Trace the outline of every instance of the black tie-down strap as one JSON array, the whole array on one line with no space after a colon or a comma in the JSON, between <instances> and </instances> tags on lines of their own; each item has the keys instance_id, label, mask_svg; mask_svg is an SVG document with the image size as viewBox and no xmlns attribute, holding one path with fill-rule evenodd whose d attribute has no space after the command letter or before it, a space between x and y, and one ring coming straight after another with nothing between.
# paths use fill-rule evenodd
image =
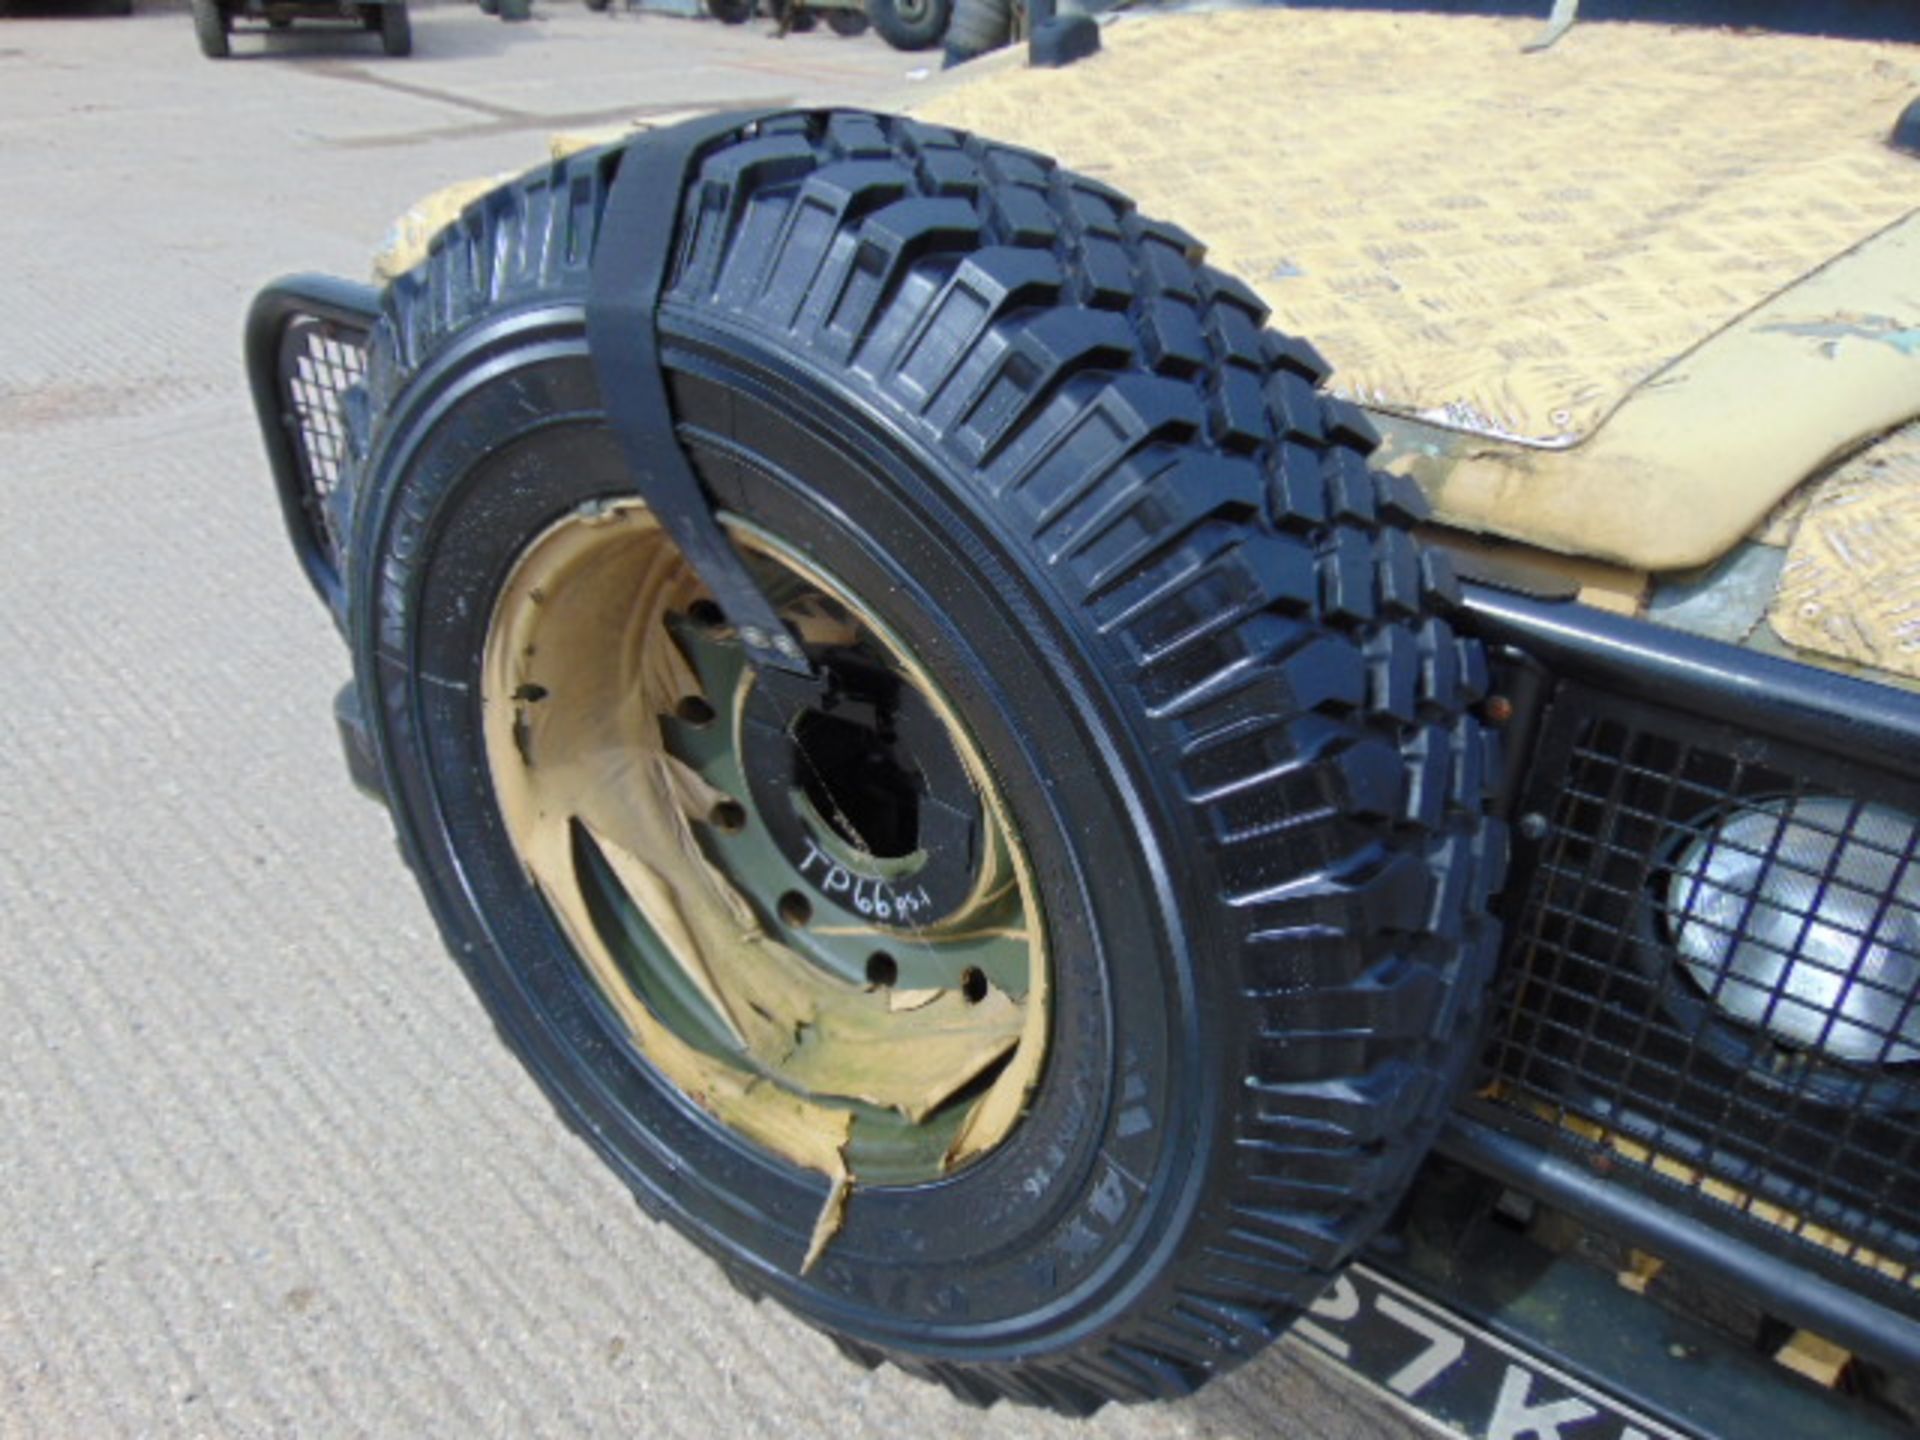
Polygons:
<instances>
[{"instance_id":1,"label":"black tie-down strap","mask_svg":"<svg viewBox=\"0 0 1920 1440\"><path fill-rule=\"evenodd\" d=\"M783 110L718 113L638 137L625 150L607 196L589 276L586 311L588 345L606 415L624 452L637 489L729 621L756 670L773 669L810 677L814 672L800 644L777 614L714 517L713 506L678 441L658 345L656 308L667 279L682 201L690 175L705 151L720 140Z\"/></svg>"}]
</instances>

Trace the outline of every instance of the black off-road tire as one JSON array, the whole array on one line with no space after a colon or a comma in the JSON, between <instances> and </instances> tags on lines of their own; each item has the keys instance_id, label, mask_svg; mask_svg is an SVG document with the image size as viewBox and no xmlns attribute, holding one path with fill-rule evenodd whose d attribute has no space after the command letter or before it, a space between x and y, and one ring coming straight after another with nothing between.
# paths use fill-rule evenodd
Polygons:
<instances>
[{"instance_id":1,"label":"black off-road tire","mask_svg":"<svg viewBox=\"0 0 1920 1440\"><path fill-rule=\"evenodd\" d=\"M952 10L952 0L868 0L868 13L874 28L888 44L899 50L911 52L932 48L940 44L947 30Z\"/></svg>"},{"instance_id":2,"label":"black off-road tire","mask_svg":"<svg viewBox=\"0 0 1920 1440\"><path fill-rule=\"evenodd\" d=\"M998 1148L935 1184L853 1191L844 1224L814 1271L797 1273L826 1183L733 1137L606 1034L514 852L487 786L478 712L486 621L509 566L553 522L630 493L585 350L583 303L594 234L618 149L559 161L479 200L387 294L356 437L348 585L355 668L403 846L449 942L504 1035L573 1126L658 1214L698 1241L748 1294L775 1296L867 1364L889 1360L978 1404L1004 1396L1068 1411L1183 1394L1273 1340L1389 1215L1430 1146L1470 1059L1497 938L1487 907L1504 865L1504 832L1482 812L1494 749L1473 710L1487 680L1483 654L1448 623L1455 582L1410 532L1426 511L1412 484L1368 469L1373 432L1357 410L1318 391L1326 366L1311 348L1271 331L1252 292L1204 265L1193 239L1036 155L896 118L838 112L773 119L707 153L689 190L659 324L681 442L723 511L746 517L890 608L884 619L916 649L976 736L1039 878L1053 969L1048 1064L1025 1115Z\"/></svg>"},{"instance_id":3,"label":"black off-road tire","mask_svg":"<svg viewBox=\"0 0 1920 1440\"><path fill-rule=\"evenodd\" d=\"M216 0L192 0L191 11L197 42L204 56L211 59L227 58L230 54L229 21L223 6Z\"/></svg>"},{"instance_id":4,"label":"black off-road tire","mask_svg":"<svg viewBox=\"0 0 1920 1440\"><path fill-rule=\"evenodd\" d=\"M828 26L835 34L844 38L854 38L864 34L870 27L870 21L864 10L835 8L824 11Z\"/></svg>"},{"instance_id":5,"label":"black off-road tire","mask_svg":"<svg viewBox=\"0 0 1920 1440\"><path fill-rule=\"evenodd\" d=\"M380 33L384 53L391 58L403 58L412 53L412 35L408 10L404 0L390 0L380 8Z\"/></svg>"},{"instance_id":6,"label":"black off-road tire","mask_svg":"<svg viewBox=\"0 0 1920 1440\"><path fill-rule=\"evenodd\" d=\"M951 20L945 35L945 64L950 67L978 57L1011 43L1013 27L1013 0L954 0Z\"/></svg>"}]
</instances>

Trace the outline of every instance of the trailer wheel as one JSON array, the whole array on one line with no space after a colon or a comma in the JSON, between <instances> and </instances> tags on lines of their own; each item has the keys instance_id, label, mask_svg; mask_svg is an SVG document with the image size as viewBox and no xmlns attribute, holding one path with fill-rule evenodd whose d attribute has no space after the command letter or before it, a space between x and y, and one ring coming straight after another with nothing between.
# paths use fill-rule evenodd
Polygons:
<instances>
[{"instance_id":1,"label":"trailer wheel","mask_svg":"<svg viewBox=\"0 0 1920 1440\"><path fill-rule=\"evenodd\" d=\"M775 1297L868 1364L887 1359L979 1403L1003 1396L1068 1411L1185 1393L1276 1337L1392 1212L1464 1078L1493 955L1503 832L1482 811L1491 745L1474 713L1485 657L1448 627L1451 576L1414 538L1418 492L1366 467L1371 431L1355 409L1319 393L1320 358L1270 329L1252 292L1202 264L1193 239L1036 155L894 118L837 111L767 119L716 144L698 163L657 320L676 433L735 545L818 669L812 688L751 671L737 635L637 495L603 415L583 322L592 229L621 148L579 154L482 198L391 291L373 341L349 561L355 666L403 847L455 955L513 1048L582 1139L749 1294Z\"/></svg>"},{"instance_id":2,"label":"trailer wheel","mask_svg":"<svg viewBox=\"0 0 1920 1440\"><path fill-rule=\"evenodd\" d=\"M919 51L938 45L946 32L951 14L952 0L868 0L868 12L874 28L889 45L904 51Z\"/></svg>"},{"instance_id":3,"label":"trailer wheel","mask_svg":"<svg viewBox=\"0 0 1920 1440\"><path fill-rule=\"evenodd\" d=\"M199 47L204 57L212 59L228 58L230 52L230 20L220 0L192 0L191 9L194 28Z\"/></svg>"}]
</instances>

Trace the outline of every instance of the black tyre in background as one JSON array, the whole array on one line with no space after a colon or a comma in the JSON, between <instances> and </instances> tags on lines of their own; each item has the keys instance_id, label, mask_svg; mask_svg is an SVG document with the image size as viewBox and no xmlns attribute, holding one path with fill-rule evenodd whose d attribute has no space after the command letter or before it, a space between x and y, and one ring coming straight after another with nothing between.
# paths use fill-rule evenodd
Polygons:
<instances>
[{"instance_id":1,"label":"black tyre in background","mask_svg":"<svg viewBox=\"0 0 1920 1440\"><path fill-rule=\"evenodd\" d=\"M196 39L202 54L209 59L227 58L230 53L230 21L220 0L192 0L191 10Z\"/></svg>"},{"instance_id":2,"label":"black tyre in background","mask_svg":"<svg viewBox=\"0 0 1920 1440\"><path fill-rule=\"evenodd\" d=\"M1012 0L954 0L952 18L944 37L946 65L951 66L974 58L1010 43L1012 32L1013 10Z\"/></svg>"},{"instance_id":3,"label":"black tyre in background","mask_svg":"<svg viewBox=\"0 0 1920 1440\"><path fill-rule=\"evenodd\" d=\"M945 35L951 14L953 0L868 0L868 13L874 28L889 45L904 51L919 51L937 46Z\"/></svg>"},{"instance_id":4,"label":"black tyre in background","mask_svg":"<svg viewBox=\"0 0 1920 1440\"><path fill-rule=\"evenodd\" d=\"M411 54L413 42L409 14L405 0L387 0L379 8L379 29L384 53L390 57L401 58Z\"/></svg>"}]
</instances>

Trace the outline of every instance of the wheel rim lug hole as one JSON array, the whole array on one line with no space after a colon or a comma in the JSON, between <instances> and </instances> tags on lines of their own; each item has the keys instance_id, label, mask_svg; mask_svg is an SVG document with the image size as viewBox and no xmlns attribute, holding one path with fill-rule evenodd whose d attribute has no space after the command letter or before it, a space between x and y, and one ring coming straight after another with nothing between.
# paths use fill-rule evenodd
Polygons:
<instances>
[{"instance_id":1,"label":"wheel rim lug hole","mask_svg":"<svg viewBox=\"0 0 1920 1440\"><path fill-rule=\"evenodd\" d=\"M866 972L869 985L878 988L892 988L898 980L898 964L894 957L885 951L876 951L867 959Z\"/></svg>"},{"instance_id":2,"label":"wheel rim lug hole","mask_svg":"<svg viewBox=\"0 0 1920 1440\"><path fill-rule=\"evenodd\" d=\"M688 696L681 699L675 707L675 717L682 723L702 728L715 720L715 710L704 698L697 696Z\"/></svg>"},{"instance_id":3,"label":"wheel rim lug hole","mask_svg":"<svg viewBox=\"0 0 1920 1440\"><path fill-rule=\"evenodd\" d=\"M718 628L726 623L724 613L715 601L707 599L693 601L688 610L688 618L696 625L709 629Z\"/></svg>"},{"instance_id":4,"label":"wheel rim lug hole","mask_svg":"<svg viewBox=\"0 0 1920 1440\"><path fill-rule=\"evenodd\" d=\"M745 828L747 817L745 809L739 802L728 799L721 801L714 806L709 815L709 822L713 828L724 833L737 833Z\"/></svg>"},{"instance_id":5,"label":"wheel rim lug hole","mask_svg":"<svg viewBox=\"0 0 1920 1440\"><path fill-rule=\"evenodd\" d=\"M781 921L790 928L803 928L811 922L813 911L811 903L803 893L789 890L780 897L777 908Z\"/></svg>"},{"instance_id":6,"label":"wheel rim lug hole","mask_svg":"<svg viewBox=\"0 0 1920 1440\"><path fill-rule=\"evenodd\" d=\"M968 967L962 974L960 984L961 993L968 1003L977 1004L985 999L989 990L989 983L984 973L976 967Z\"/></svg>"}]
</instances>

